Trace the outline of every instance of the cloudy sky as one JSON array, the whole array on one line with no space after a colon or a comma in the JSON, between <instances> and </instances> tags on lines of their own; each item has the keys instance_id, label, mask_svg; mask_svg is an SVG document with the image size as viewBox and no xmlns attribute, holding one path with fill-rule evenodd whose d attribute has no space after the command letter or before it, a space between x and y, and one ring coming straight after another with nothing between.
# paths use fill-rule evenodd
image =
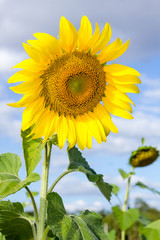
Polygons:
<instances>
[{"instance_id":1,"label":"cloudy sky","mask_svg":"<svg viewBox=\"0 0 160 240\"><path fill-rule=\"evenodd\" d=\"M84 150L83 154L87 159L96 172L104 174L106 181L119 185L122 189L121 194L122 201L124 197L125 184L118 175L118 168L122 168L127 171L129 171L128 161L131 151L135 150L141 143L141 138L145 137L147 145L151 145L160 149L160 52L160 18L159 14L160 4L159 0L148 1L144 0L83 0L79 1L75 0L42 0L27 1L19 0L10 1L8 0L0 0L0 109L0 153L9 152L14 152L20 155L23 160L20 134L22 109L16 109L6 106L6 103L12 102L17 100L21 97L10 91L7 82L8 78L16 71L10 68L27 57L22 46L22 42L26 42L29 39L34 39L33 33L38 32L45 32L57 37L59 30L59 21L61 16L64 16L74 24L78 30L81 17L84 15L88 16L94 28L96 21L102 30L106 22L109 22L112 28L112 42L119 36L124 42L130 38L130 45L128 50L123 56L116 60L117 63L124 64L134 68L140 72L142 83L140 87L140 94L129 95L136 105L133 110L134 120L127 120L113 117L114 122L119 130L119 134L110 134L107 142L99 145L94 141L92 150ZM85 176L79 173L70 175L63 179L57 186L56 191L63 196L67 209L71 210L88 208L98 210L104 208L107 210L110 206L91 183L87 182ZM152 165L152 166L136 170L136 176L133 181L140 180L152 187L156 187L160 189L160 182L159 171L160 169L159 160ZM60 151L55 148L52 156L51 173L50 182L64 170L68 162L65 150ZM143 197L150 204L156 206L159 200L158 196L135 189L132 194L132 198ZM31 190L39 190L39 183L31 184ZM14 197L10 198L16 200L25 193L21 191ZM37 172L41 173L41 163L37 168ZM116 204L116 199L112 198L112 205ZM24 170L21 171L22 179L24 176Z\"/></svg>"}]
</instances>

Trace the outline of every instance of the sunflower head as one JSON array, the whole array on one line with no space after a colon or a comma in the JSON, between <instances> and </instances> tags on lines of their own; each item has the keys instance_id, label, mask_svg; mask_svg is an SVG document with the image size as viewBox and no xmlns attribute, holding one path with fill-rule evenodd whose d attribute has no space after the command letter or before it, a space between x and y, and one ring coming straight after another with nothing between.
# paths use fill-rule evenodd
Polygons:
<instances>
[{"instance_id":1,"label":"sunflower head","mask_svg":"<svg viewBox=\"0 0 160 240\"><path fill-rule=\"evenodd\" d=\"M15 107L25 107L22 119L22 131L34 125L32 132L34 138L44 137L44 142L53 135L57 133L59 147L62 148L67 138L70 147L72 147L77 143L82 150L86 147L91 148L93 136L99 143L106 141L106 137L111 131L117 133L118 131L111 118L111 114L128 119L132 119L132 109L130 104L133 104L132 100L126 95L126 92L138 93L139 91L136 85L140 83L139 74L136 70L126 66L118 64L111 64L111 61L116 59L126 51L129 44L129 39L124 45L119 38L110 44L109 43L111 36L111 27L107 22L101 34L97 22L93 35L91 24L87 17L83 15L78 32L75 28L66 18L62 17L60 21L59 40L50 35L45 33L34 33L35 40L29 40L27 45L25 42L23 45L30 58L23 61L14 67L23 69L11 77L8 82L10 83L21 82L18 86L11 87L12 91L24 95L19 102L8 105Z\"/></svg>"},{"instance_id":2,"label":"sunflower head","mask_svg":"<svg viewBox=\"0 0 160 240\"><path fill-rule=\"evenodd\" d=\"M150 146L149 147L145 146L141 146L143 147L138 148L138 150L132 152L132 154L129 160L130 165L132 165L134 167L143 167L147 166L151 164L157 159L159 155L159 151L154 148Z\"/></svg>"}]
</instances>

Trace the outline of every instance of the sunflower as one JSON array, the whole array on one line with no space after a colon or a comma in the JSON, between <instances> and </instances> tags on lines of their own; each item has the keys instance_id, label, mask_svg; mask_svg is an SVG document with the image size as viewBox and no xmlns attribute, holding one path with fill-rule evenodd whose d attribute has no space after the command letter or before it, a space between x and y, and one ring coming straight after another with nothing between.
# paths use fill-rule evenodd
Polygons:
<instances>
[{"instance_id":1,"label":"sunflower","mask_svg":"<svg viewBox=\"0 0 160 240\"><path fill-rule=\"evenodd\" d=\"M67 138L70 148L77 144L82 151L86 147L90 149L92 145L92 136L99 143L106 140L106 136L111 132L118 133L117 127L113 124L110 113L114 115L128 119L132 119L132 109L130 103L134 104L125 92L138 93L138 87L134 84L140 84L140 79L136 76L141 76L138 72L132 68L118 64L109 64L109 62L117 58L125 52L129 44L129 39L124 45L119 38L111 44L108 44L111 37L111 27L107 22L101 34L97 22L92 36L92 27L90 22L86 16L82 16L79 32L64 16L60 19L59 40L50 35L45 33L37 33L33 34L36 39L28 41L28 44L23 43L23 46L30 58L23 61L14 67L23 69L16 73L9 79L8 83L22 82L19 86L10 87L12 91L24 95L19 102L8 104L13 107L25 107L22 118L22 131L34 125L32 132L34 138L44 137L44 142L57 132L59 148L62 149Z\"/></svg>"},{"instance_id":2,"label":"sunflower","mask_svg":"<svg viewBox=\"0 0 160 240\"><path fill-rule=\"evenodd\" d=\"M132 154L129 160L130 165L132 165L134 167L144 167L152 164L159 156L159 151L157 149L150 146L143 146L139 148L138 149L138 150L132 152Z\"/></svg>"}]
</instances>

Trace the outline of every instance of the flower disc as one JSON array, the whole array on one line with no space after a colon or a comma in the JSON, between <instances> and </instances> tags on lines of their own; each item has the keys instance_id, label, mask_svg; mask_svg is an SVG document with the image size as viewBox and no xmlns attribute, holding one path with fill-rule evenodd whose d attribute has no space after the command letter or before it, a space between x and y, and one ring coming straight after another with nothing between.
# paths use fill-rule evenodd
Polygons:
<instances>
[{"instance_id":1,"label":"flower disc","mask_svg":"<svg viewBox=\"0 0 160 240\"><path fill-rule=\"evenodd\" d=\"M11 77L8 82L11 83L22 82L19 86L10 87L13 91L23 95L22 99L17 103L7 104L14 107L25 107L22 118L22 129L23 131L34 125L32 132L34 138L44 137L43 142L57 133L58 139L58 144L61 149L64 145L67 138L70 149L77 143L80 149L87 147L90 149L92 145L92 138L94 137L98 143L106 141L106 137L111 131L117 134L118 130L112 121L110 114L129 119L132 119L132 109L130 104L134 104L130 98L126 95L126 92L138 93L140 89L135 85L141 82L139 78L140 74L132 68L118 64L113 64L110 62L123 54L128 49L129 41L123 44L119 38L109 45L111 34L111 27L107 22L101 34L97 22L93 35L91 24L87 17L82 16L80 27L78 33L75 28L66 18L62 17L60 23L59 40L50 35L45 33L34 33L36 40L29 40L28 44L24 43L23 46L30 58L23 61L14 67L23 69Z\"/></svg>"},{"instance_id":2,"label":"flower disc","mask_svg":"<svg viewBox=\"0 0 160 240\"><path fill-rule=\"evenodd\" d=\"M60 115L64 114L66 116L68 115L76 117L78 115L82 115L94 109L98 103L102 100L102 97L105 91L106 84L106 80L105 73L102 66L95 56L90 55L92 54L75 51L76 52L65 54L55 60L48 68L41 77L43 86L42 93L44 96L46 104L49 105L52 110Z\"/></svg>"}]
</instances>

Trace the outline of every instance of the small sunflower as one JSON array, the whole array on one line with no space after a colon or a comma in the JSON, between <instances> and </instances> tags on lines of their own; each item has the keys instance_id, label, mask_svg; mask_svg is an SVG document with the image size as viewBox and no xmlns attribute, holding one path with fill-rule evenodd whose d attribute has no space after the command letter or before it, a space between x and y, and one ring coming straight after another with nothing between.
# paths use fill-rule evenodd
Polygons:
<instances>
[{"instance_id":1,"label":"small sunflower","mask_svg":"<svg viewBox=\"0 0 160 240\"><path fill-rule=\"evenodd\" d=\"M15 107L25 107L22 119L22 131L34 125L32 132L35 138L44 137L44 142L50 137L57 133L58 137L58 143L61 150L67 138L70 147L72 147L77 143L82 150L86 147L90 149L92 145L92 136L96 139L99 144L102 141L106 141L106 136L111 132L118 133L117 127L113 124L110 113L114 115L128 119L132 119L132 109L129 103L134 104L125 92L139 93L138 87L134 84L140 84L140 79L136 76L141 76L138 72L132 68L118 64L109 64L109 62L117 58L125 52L129 44L129 39L124 45L119 38L111 44L108 44L111 37L111 27L107 22L101 34L97 22L92 36L92 27L90 22L86 16L82 16L80 28L78 32L72 24L63 16L60 21L59 40L48 34L44 33L34 33L35 40L29 40L27 45L25 42L23 46L30 58L23 61L14 67L23 69L14 75L9 79L8 83L23 82L19 85L10 88L15 92L24 95L20 101L9 105Z\"/></svg>"},{"instance_id":2,"label":"small sunflower","mask_svg":"<svg viewBox=\"0 0 160 240\"><path fill-rule=\"evenodd\" d=\"M149 147L145 146L141 146L143 147L138 148L138 150L134 151L131 156L129 160L130 165L132 165L134 167L143 167L147 166L151 164L157 159L159 155L159 151L154 148L150 146Z\"/></svg>"}]
</instances>

